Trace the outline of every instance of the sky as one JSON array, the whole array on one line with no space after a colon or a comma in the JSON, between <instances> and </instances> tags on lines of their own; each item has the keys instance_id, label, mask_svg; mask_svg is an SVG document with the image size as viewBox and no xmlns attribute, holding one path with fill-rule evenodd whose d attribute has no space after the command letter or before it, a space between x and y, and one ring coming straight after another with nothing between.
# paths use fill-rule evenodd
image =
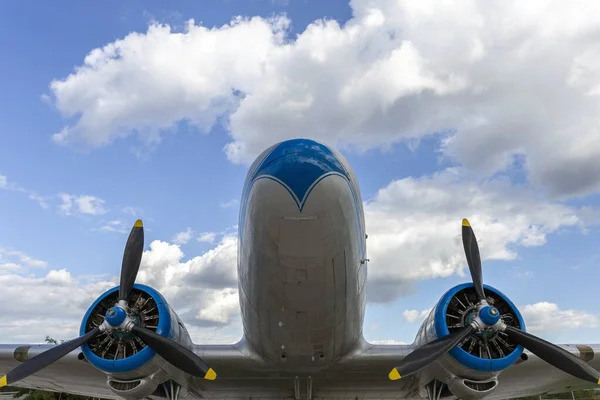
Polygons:
<instances>
[{"instance_id":1,"label":"sky","mask_svg":"<svg viewBox=\"0 0 600 400\"><path fill-rule=\"evenodd\" d=\"M242 185L249 165L262 150L279 141L297 137L312 138L340 149L356 171L364 202L368 240L368 302L363 334L370 342L411 343L423 319L448 288L470 280L460 240L461 218L469 218L480 242L485 282L506 293L523 313L528 330L556 343L600 341L600 315L596 307L600 267L600 135L598 131L600 83L600 2L579 0L577 7L560 1L504 1L501 6L475 1L339 0L232 0L149 2L136 1L100 3L0 1L0 228L0 343L39 343L48 335L62 340L76 336L84 312L103 291L117 285L123 249L130 228L138 217L145 221L146 245L138 281L156 287L182 317L196 343L236 343L242 334L237 291L236 228Z\"/></svg>"}]
</instances>

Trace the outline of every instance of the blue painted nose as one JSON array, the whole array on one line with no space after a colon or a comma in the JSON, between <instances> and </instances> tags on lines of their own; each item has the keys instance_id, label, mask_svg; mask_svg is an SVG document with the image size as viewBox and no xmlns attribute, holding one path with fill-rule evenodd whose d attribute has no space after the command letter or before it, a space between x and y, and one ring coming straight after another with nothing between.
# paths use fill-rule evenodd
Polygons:
<instances>
[{"instance_id":1,"label":"blue painted nose","mask_svg":"<svg viewBox=\"0 0 600 400\"><path fill-rule=\"evenodd\" d=\"M252 177L251 182L263 177L275 180L283 184L294 198L300 210L311 189L319 180L332 173L337 173L349 179L348 174L338 157L326 146L311 139L293 139L279 143L263 161Z\"/></svg>"}]
</instances>

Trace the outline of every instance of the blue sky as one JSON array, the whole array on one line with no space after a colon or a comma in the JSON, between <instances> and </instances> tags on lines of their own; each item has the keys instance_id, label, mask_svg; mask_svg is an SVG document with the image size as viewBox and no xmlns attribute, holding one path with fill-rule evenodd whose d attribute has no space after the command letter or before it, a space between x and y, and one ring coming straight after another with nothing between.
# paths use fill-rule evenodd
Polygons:
<instances>
[{"instance_id":1,"label":"blue sky","mask_svg":"<svg viewBox=\"0 0 600 400\"><path fill-rule=\"evenodd\" d=\"M208 2L104 2L96 4L64 3L60 6L29 2L2 2L0 9L0 150L0 267L9 295L34 290L28 310L0 320L0 336L10 341L39 340L80 323L76 316L118 274L126 233L136 217L145 219L147 248L157 260L151 269L159 275L195 257L198 268L223 268L232 272L227 240L235 236L241 189L249 161L262 149L279 140L303 135L338 146L355 169L367 207L367 227L377 250L370 252L373 287L389 277L400 287L384 301L371 301L365 323L366 339L412 341L420 322L402 316L411 309L420 312L433 306L446 289L469 278L456 274L465 266L453 238L459 232L461 216L474 217L491 260L484 261L484 281L506 292L516 304L526 306L541 335L556 341L596 342L600 331L594 296L598 279L598 181L600 145L592 129L597 115L589 92L599 80L585 68L590 47L585 41L561 59L546 45L536 57L524 58L505 70L493 67L507 50L491 43L499 31L472 25L444 7L436 14L410 12L410 6L383 1L337 1L217 0ZM217 310L207 310L203 297L190 316L196 341L240 337L239 319L230 302ZM537 21L516 7L505 12L524 15L521 35L545 45L554 39L538 33L552 24L552 19ZM419 245L388 240L400 222L414 216L432 229L415 230ZM73 315L48 317L45 296L65 297L78 292ZM425 22L438 26L466 27L444 43L433 40L444 31L418 29ZM100 61L83 62L92 51L123 39L120 59L105 49ZM175 45L160 46L178 35L186 38L184 51L168 54ZM552 64L561 78L536 68L539 58ZM151 40L148 31L153 24L167 24L171 27ZM258 17L254 25L247 19L227 29L221 27L237 16ZM576 36L557 30L564 37L557 47L571 48ZM192 71L188 87L169 78ZM256 49L235 41L255 34ZM209 295L220 296L230 288L208 287ZM208 92L195 80L220 83ZM192 230L189 240L175 240L176 234ZM117 107L120 113L94 107L99 103ZM234 68L226 48L244 68ZM163 250L148 248L155 239L164 245ZM127 102L130 93L148 101ZM277 39L278 23L283 25L283 39ZM145 46L134 47L135 32ZM556 304L549 314L542 301ZM470 10L485 20L486 10ZM340 25L314 22L323 17ZM64 129L68 133L62 141L55 136ZM208 125L197 121L210 114ZM444 264L441 273L432 260ZM218 35L228 30L237 37ZM230 151L232 142L243 150ZM185 28L191 18L197 25ZM201 25L214 30L202 33Z\"/></svg>"}]
</instances>

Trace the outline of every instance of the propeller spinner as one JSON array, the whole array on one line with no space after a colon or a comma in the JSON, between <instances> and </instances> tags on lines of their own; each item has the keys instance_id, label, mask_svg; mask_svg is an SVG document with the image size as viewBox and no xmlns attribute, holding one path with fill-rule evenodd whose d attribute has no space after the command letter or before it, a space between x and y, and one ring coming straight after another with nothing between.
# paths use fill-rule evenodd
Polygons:
<instances>
[{"instance_id":1,"label":"propeller spinner","mask_svg":"<svg viewBox=\"0 0 600 400\"><path fill-rule=\"evenodd\" d=\"M132 228L125 247L121 272L118 303L107 311L103 323L80 337L66 342L52 348L24 362L0 379L0 387L10 385L31 375L50 365L105 331L119 331L130 332L138 337L164 359L183 371L195 376L210 380L216 379L216 373L208 364L187 348L146 328L138 326L128 313L128 299L132 290L140 266L144 244L144 237L143 224L141 220L137 220Z\"/></svg>"},{"instance_id":2,"label":"propeller spinner","mask_svg":"<svg viewBox=\"0 0 600 400\"><path fill-rule=\"evenodd\" d=\"M405 358L397 367L393 368L389 374L389 379L397 380L417 372L426 367L464 341L471 334L487 330L504 332L516 342L553 366L573 376L589 382L600 384L600 373L584 361L561 348L553 344L515 327L509 326L502 321L498 309L488 304L484 291L483 285L481 261L476 238L468 220L463 218L462 225L462 234L463 244L471 276L478 300L477 312L471 322L460 330L436 340L416 349Z\"/></svg>"}]
</instances>

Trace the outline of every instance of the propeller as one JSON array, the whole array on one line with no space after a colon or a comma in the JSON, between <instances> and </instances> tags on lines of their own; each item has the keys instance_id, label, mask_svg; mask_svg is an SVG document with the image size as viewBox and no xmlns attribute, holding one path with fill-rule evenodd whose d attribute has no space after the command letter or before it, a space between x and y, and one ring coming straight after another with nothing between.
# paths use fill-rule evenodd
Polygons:
<instances>
[{"instance_id":1,"label":"propeller","mask_svg":"<svg viewBox=\"0 0 600 400\"><path fill-rule=\"evenodd\" d=\"M399 366L394 367L389 374L389 379L397 380L417 372L429 365L458 345L470 335L484 330L499 331L503 332L519 344L550 364L568 374L589 382L600 384L600 373L581 359L558 346L503 322L499 310L488 303L484 294L480 253L475 235L467 219L462 220L462 234L463 244L472 280L479 302L477 309L477 313L470 323L460 330L436 340L416 349L403 359Z\"/></svg>"},{"instance_id":2,"label":"propeller","mask_svg":"<svg viewBox=\"0 0 600 400\"><path fill-rule=\"evenodd\" d=\"M465 329L453 333L449 335L435 340L417 349L404 358L401 366L393 368L388 377L392 380L397 380L404 376L415 373L422 369L434 361L460 343L469 335L474 332L475 328L469 325Z\"/></svg>"},{"instance_id":3,"label":"propeller","mask_svg":"<svg viewBox=\"0 0 600 400\"><path fill-rule=\"evenodd\" d=\"M482 269L479 249L475 235L467 219L463 219L462 224L462 240L473 284L479 301L485 301L485 296L483 286Z\"/></svg>"},{"instance_id":4,"label":"propeller","mask_svg":"<svg viewBox=\"0 0 600 400\"><path fill-rule=\"evenodd\" d=\"M144 240L144 235L143 224L141 220L137 220L134 225L131 231L126 244L123 257L120 280L119 293L119 301L127 300L135 282L139 269L143 252Z\"/></svg>"},{"instance_id":5,"label":"propeller","mask_svg":"<svg viewBox=\"0 0 600 400\"><path fill-rule=\"evenodd\" d=\"M134 321L128 314L128 298L132 290L140 266L143 250L144 236L142 220L137 220L132 228L125 247L121 271L118 304L107 310L103 323L94 329L79 337L56 346L24 362L0 379L0 387L7 386L34 374L44 368L52 364L103 332L112 330L131 332L144 342L160 356L176 367L194 376L210 380L216 379L216 373L210 366L194 353L176 342L161 336L150 330L136 325Z\"/></svg>"}]
</instances>

